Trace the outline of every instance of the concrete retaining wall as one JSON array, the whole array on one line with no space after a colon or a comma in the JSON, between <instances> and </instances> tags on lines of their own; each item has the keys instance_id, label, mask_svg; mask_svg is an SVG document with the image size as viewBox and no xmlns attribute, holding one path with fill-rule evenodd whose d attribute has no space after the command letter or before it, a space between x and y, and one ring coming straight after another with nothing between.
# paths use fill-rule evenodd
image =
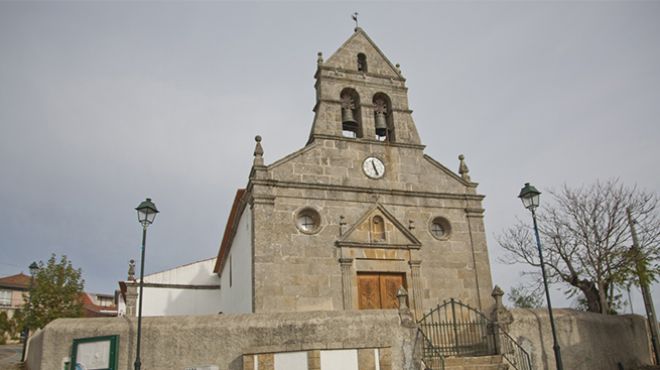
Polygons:
<instances>
[{"instance_id":1,"label":"concrete retaining wall","mask_svg":"<svg viewBox=\"0 0 660 370\"><path fill-rule=\"evenodd\" d=\"M182 370L186 368L214 365L220 369L243 370L242 355L248 353L265 353L330 349L367 348L390 348L392 369L413 369L412 358L416 331L401 326L398 312L394 310L374 310L370 311L336 311L202 316L152 317L143 318L141 357L143 370ZM29 370L61 370L63 361L70 356L73 339L98 336L119 335L118 370L129 370L134 367L136 319L122 318L59 319L48 325L31 340L32 347L28 355Z\"/></svg>"},{"instance_id":2,"label":"concrete retaining wall","mask_svg":"<svg viewBox=\"0 0 660 370\"><path fill-rule=\"evenodd\" d=\"M635 315L610 316L565 309L553 310L564 368L568 370L619 370L619 362L626 370L641 364L650 364L651 360L644 317ZM517 309L512 311L514 321L509 328L509 334L531 353L536 370L556 370L553 348L553 343L549 317L546 309Z\"/></svg>"}]
</instances>

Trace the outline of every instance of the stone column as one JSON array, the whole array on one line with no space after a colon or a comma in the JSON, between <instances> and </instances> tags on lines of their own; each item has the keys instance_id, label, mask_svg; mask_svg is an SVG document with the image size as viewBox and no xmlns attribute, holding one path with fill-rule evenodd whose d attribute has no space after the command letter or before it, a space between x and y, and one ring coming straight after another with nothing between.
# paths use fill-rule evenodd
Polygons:
<instances>
[{"instance_id":1,"label":"stone column","mask_svg":"<svg viewBox=\"0 0 660 370\"><path fill-rule=\"evenodd\" d=\"M138 295L137 290L137 285L135 277L135 262L132 258L129 262L129 265L127 281L125 282L126 286L125 298L126 310L125 317L136 317L137 309L136 303Z\"/></svg>"},{"instance_id":2,"label":"stone column","mask_svg":"<svg viewBox=\"0 0 660 370\"><path fill-rule=\"evenodd\" d=\"M500 337L500 332L502 331L507 332L509 324L513 323L513 317L510 311L502 304L502 297L504 293L499 286L496 285L491 294L495 301L495 305L491 313L491 318L496 349L498 354L502 353Z\"/></svg>"},{"instance_id":3,"label":"stone column","mask_svg":"<svg viewBox=\"0 0 660 370\"><path fill-rule=\"evenodd\" d=\"M420 271L421 260L410 260L409 263L411 270L411 276L412 280L410 289L412 290L412 302L411 307L414 313L414 317L418 320L422 313L423 309L421 300L422 294Z\"/></svg>"},{"instance_id":4,"label":"stone column","mask_svg":"<svg viewBox=\"0 0 660 370\"><path fill-rule=\"evenodd\" d=\"M126 284L125 302L126 306L126 317L137 317L137 299L138 295L137 288L137 283L134 281L127 281Z\"/></svg>"},{"instance_id":5,"label":"stone column","mask_svg":"<svg viewBox=\"0 0 660 370\"><path fill-rule=\"evenodd\" d=\"M342 279L343 303L343 310L349 310L353 308L352 303L352 271L353 258L339 258L339 262L341 267Z\"/></svg>"}]
</instances>

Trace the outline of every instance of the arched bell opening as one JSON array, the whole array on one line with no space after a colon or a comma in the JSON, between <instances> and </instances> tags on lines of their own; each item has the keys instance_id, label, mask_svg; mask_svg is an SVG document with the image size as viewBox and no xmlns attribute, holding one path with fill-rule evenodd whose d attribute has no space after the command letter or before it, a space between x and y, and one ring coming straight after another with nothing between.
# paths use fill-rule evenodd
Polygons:
<instances>
[{"instance_id":1,"label":"arched bell opening","mask_svg":"<svg viewBox=\"0 0 660 370\"><path fill-rule=\"evenodd\" d=\"M359 96L355 90L350 88L346 88L340 93L341 108L342 137L359 138L363 137L361 117L361 108Z\"/></svg>"},{"instance_id":2,"label":"arched bell opening","mask_svg":"<svg viewBox=\"0 0 660 370\"><path fill-rule=\"evenodd\" d=\"M367 59L365 54L361 53L360 52L357 56L357 71L367 73L368 71Z\"/></svg>"},{"instance_id":3,"label":"arched bell opening","mask_svg":"<svg viewBox=\"0 0 660 370\"><path fill-rule=\"evenodd\" d=\"M378 141L385 141L394 142L394 130L392 117L391 100L385 93L376 93L373 98L374 111L375 129L375 136Z\"/></svg>"}]
</instances>

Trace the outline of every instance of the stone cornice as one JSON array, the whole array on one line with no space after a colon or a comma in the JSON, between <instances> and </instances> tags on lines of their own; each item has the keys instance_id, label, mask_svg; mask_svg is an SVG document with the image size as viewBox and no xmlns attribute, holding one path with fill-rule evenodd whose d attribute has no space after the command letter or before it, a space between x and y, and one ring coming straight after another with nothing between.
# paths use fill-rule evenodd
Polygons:
<instances>
[{"instance_id":1,"label":"stone cornice","mask_svg":"<svg viewBox=\"0 0 660 370\"><path fill-rule=\"evenodd\" d=\"M481 208L465 208L466 216L468 217L479 218L483 218L485 210Z\"/></svg>"},{"instance_id":2,"label":"stone cornice","mask_svg":"<svg viewBox=\"0 0 660 370\"><path fill-rule=\"evenodd\" d=\"M420 249L421 245L403 244L381 243L352 242L348 241L341 241L339 240L334 243L338 247L351 247L366 248L389 249Z\"/></svg>"},{"instance_id":3,"label":"stone cornice","mask_svg":"<svg viewBox=\"0 0 660 370\"><path fill-rule=\"evenodd\" d=\"M420 144L413 144L393 142L386 142L364 138L347 138L339 136L335 136L322 134L314 134L310 137L313 139L322 139L342 141L353 143L371 144L378 145L394 147L410 148L423 150L427 146Z\"/></svg>"},{"instance_id":4,"label":"stone cornice","mask_svg":"<svg viewBox=\"0 0 660 370\"><path fill-rule=\"evenodd\" d=\"M484 195L472 194L459 194L451 193L429 192L402 190L352 186L309 183L281 181L275 180L254 180L251 182L255 185L269 186L277 188L285 188L308 189L350 192L359 192L369 194L380 194L398 196L407 196L428 198L482 201L485 197Z\"/></svg>"},{"instance_id":5,"label":"stone cornice","mask_svg":"<svg viewBox=\"0 0 660 370\"><path fill-rule=\"evenodd\" d=\"M350 75L352 80L359 78L363 78L363 76L386 80L397 81L405 84L406 79L400 75L396 77L395 76L385 75L369 72L365 72L359 71L330 66L320 65L317 70L314 76L317 80L320 77L325 78L329 77L342 78L339 76L335 76L325 75L321 72L330 72L341 73L346 75Z\"/></svg>"}]
</instances>

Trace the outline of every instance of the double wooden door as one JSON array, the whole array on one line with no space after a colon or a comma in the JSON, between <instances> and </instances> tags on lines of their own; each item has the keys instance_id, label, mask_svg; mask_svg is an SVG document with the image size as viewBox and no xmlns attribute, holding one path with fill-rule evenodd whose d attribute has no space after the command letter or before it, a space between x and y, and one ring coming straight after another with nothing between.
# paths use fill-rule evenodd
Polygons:
<instances>
[{"instance_id":1,"label":"double wooden door","mask_svg":"<svg viewBox=\"0 0 660 370\"><path fill-rule=\"evenodd\" d=\"M401 273L371 273L358 273L358 305L359 309L385 309L398 308L397 293L400 287L406 288L405 279L405 274Z\"/></svg>"}]
</instances>

